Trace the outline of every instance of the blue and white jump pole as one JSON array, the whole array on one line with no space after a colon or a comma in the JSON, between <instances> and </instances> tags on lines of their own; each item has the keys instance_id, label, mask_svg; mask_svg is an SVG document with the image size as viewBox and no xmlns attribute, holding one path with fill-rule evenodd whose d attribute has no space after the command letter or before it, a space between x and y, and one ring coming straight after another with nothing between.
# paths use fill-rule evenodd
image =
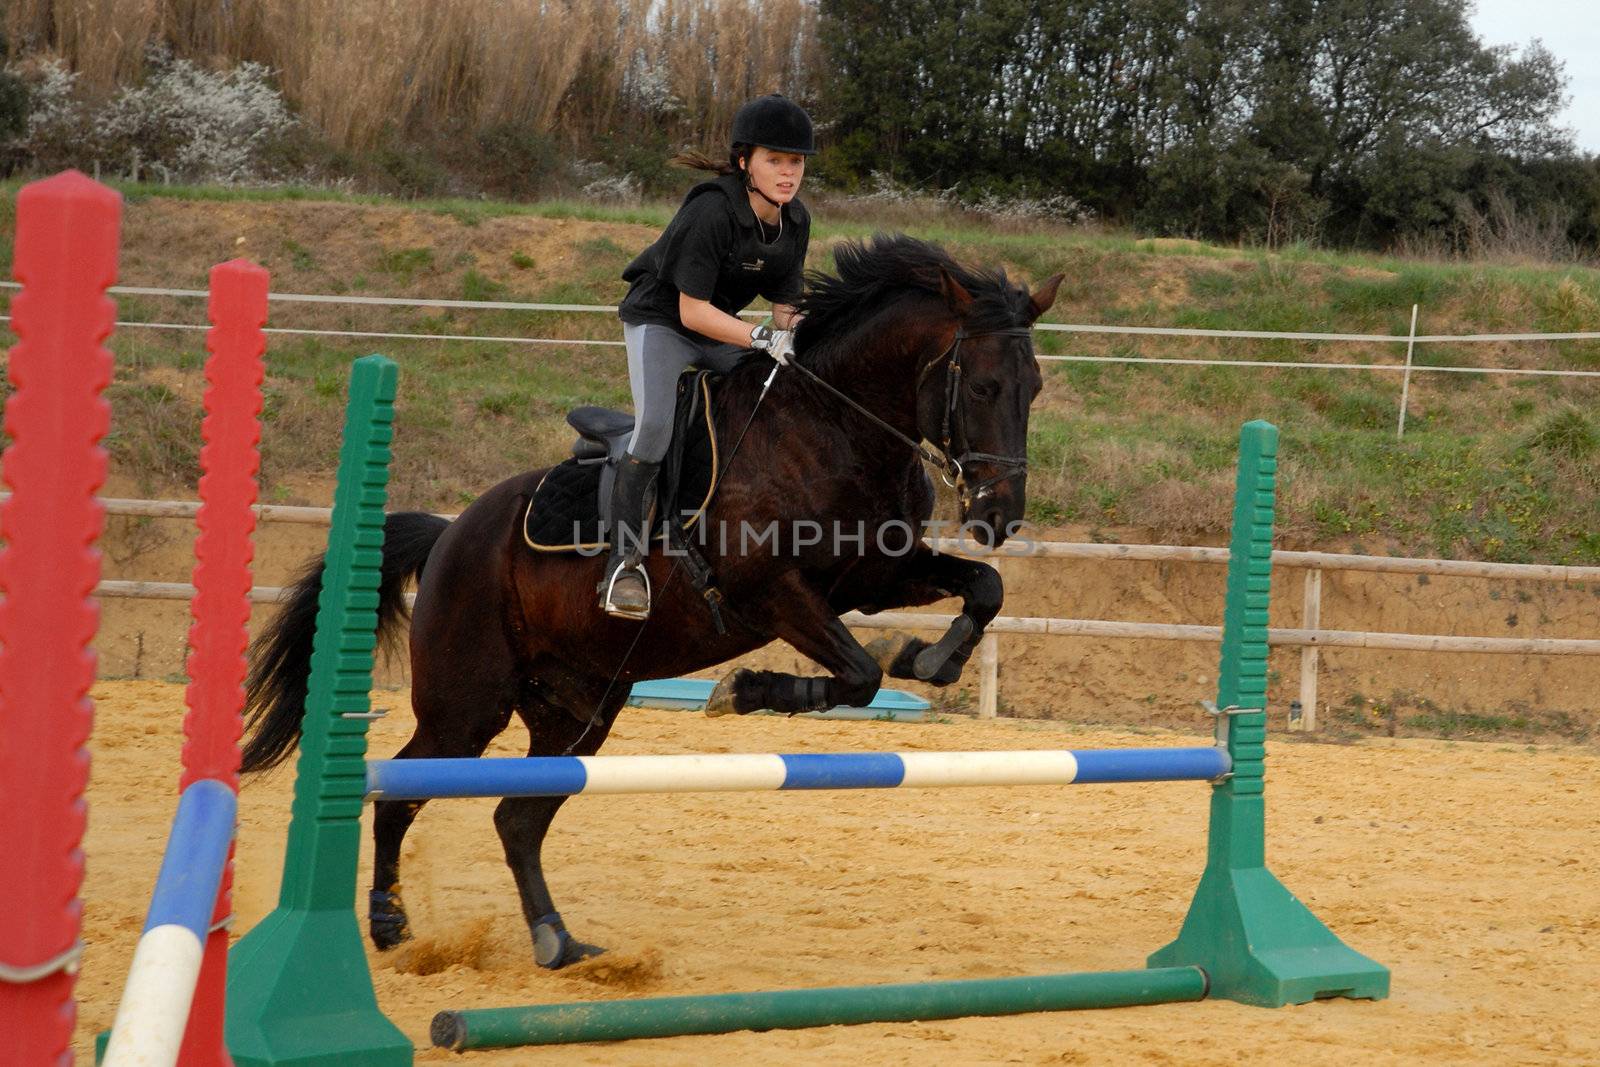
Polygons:
<instances>
[{"instance_id":1,"label":"blue and white jump pole","mask_svg":"<svg viewBox=\"0 0 1600 1067\"><path fill-rule=\"evenodd\" d=\"M1233 764L1224 746L1109 750L1016 750L1012 751L676 755L426 759L368 761L367 770L368 799L413 800L444 798L892 788L931 788L1176 781L1217 781L1228 775Z\"/></svg>"},{"instance_id":2,"label":"blue and white jump pole","mask_svg":"<svg viewBox=\"0 0 1600 1067\"><path fill-rule=\"evenodd\" d=\"M270 1016L273 1035L321 1033L337 1009L341 1051L360 1047L349 1037L349 1020L380 1021L352 913L361 793L386 800L697 791L927 787L1195 780L1212 782L1207 864L1179 937L1130 971L444 1011L430 1028L435 1045L456 1049L695 1034L1181 1001L1214 996L1271 1007L1332 996L1379 998L1389 993L1389 971L1341 943L1265 866L1264 808L1268 627L1277 430L1259 421L1242 428L1217 695L1216 746L1144 750L513 758L509 759L363 761L375 599L367 592L378 587L386 454L363 461L364 494L348 496L365 555L341 559L324 573L349 578L348 593L324 594L317 639L329 669L321 703L309 704L296 794L318 799L304 811L339 849L298 863L277 911L243 942L265 966L230 987L230 1036ZM305 953L324 971L336 957L344 973L360 976L343 998L292 996L304 970L288 967ZM320 1051L248 1062L339 1066L350 1060ZM411 1046L406 1042L362 1061L374 1065L410 1063ZM342 925L314 929L302 915L336 916Z\"/></svg>"},{"instance_id":3,"label":"blue and white jump pole","mask_svg":"<svg viewBox=\"0 0 1600 1067\"><path fill-rule=\"evenodd\" d=\"M180 799L145 922L102 1062L105 1067L140 1067L178 1062L224 868L235 832L237 797L229 786L212 778L192 782Z\"/></svg>"}]
</instances>

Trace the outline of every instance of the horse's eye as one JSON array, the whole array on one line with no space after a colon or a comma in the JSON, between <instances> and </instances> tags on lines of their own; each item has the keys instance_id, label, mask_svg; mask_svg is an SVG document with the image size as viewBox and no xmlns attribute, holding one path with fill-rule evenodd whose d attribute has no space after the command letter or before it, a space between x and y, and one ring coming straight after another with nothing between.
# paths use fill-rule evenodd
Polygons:
<instances>
[{"instance_id":1,"label":"horse's eye","mask_svg":"<svg viewBox=\"0 0 1600 1067\"><path fill-rule=\"evenodd\" d=\"M970 380L967 387L969 391L975 398L986 401L993 400L998 396L999 388L997 383L989 381Z\"/></svg>"}]
</instances>

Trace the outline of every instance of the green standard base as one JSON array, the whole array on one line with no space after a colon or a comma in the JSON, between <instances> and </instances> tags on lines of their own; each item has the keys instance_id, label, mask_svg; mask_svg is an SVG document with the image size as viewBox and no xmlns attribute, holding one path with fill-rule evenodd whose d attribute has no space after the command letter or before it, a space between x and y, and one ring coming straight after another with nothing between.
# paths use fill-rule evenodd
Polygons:
<instances>
[{"instance_id":1,"label":"green standard base","mask_svg":"<svg viewBox=\"0 0 1600 1067\"><path fill-rule=\"evenodd\" d=\"M1150 966L1201 966L1212 979L1211 995L1269 1008L1326 997L1383 998L1389 991L1389 970L1345 946L1266 867L1264 789L1272 544L1277 478L1277 428L1258 420L1242 427L1217 692L1218 740L1227 746L1233 773L1212 789L1206 867L1177 940L1149 957Z\"/></svg>"},{"instance_id":2,"label":"green standard base","mask_svg":"<svg viewBox=\"0 0 1600 1067\"><path fill-rule=\"evenodd\" d=\"M890 985L828 988L544 1005L438 1013L430 1031L436 1046L459 1050L787 1029L880 1022L901 1022L1203 1000L1207 990L1206 975L1194 967Z\"/></svg>"},{"instance_id":3,"label":"green standard base","mask_svg":"<svg viewBox=\"0 0 1600 1067\"><path fill-rule=\"evenodd\" d=\"M1202 968L1211 979L1211 996L1257 1006L1276 1007L1330 997L1381 999L1389 995L1390 975L1388 969L1346 946L1264 867L1230 870L1212 867L1205 872L1177 940L1148 957L1149 967L1194 966Z\"/></svg>"},{"instance_id":4,"label":"green standard base","mask_svg":"<svg viewBox=\"0 0 1600 1067\"><path fill-rule=\"evenodd\" d=\"M278 907L235 945L231 951L225 1026L226 1041L236 1067L411 1067L414 1051L411 1041L378 1010L355 913L348 905L337 910L294 910Z\"/></svg>"}]
</instances>

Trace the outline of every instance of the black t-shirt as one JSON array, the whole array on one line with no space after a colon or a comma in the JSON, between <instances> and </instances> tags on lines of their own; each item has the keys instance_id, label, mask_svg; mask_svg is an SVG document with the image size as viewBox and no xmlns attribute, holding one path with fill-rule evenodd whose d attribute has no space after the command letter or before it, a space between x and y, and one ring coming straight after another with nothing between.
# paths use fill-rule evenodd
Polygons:
<instances>
[{"instance_id":1,"label":"black t-shirt","mask_svg":"<svg viewBox=\"0 0 1600 1067\"><path fill-rule=\"evenodd\" d=\"M791 303L800 296L804 263L809 241L809 214L797 198L782 206L782 230L767 244L739 175L730 175L696 185L660 237L629 264L622 276L631 286L618 311L624 323L666 325L696 340L709 340L683 326L679 314L679 293L705 300L730 315L742 311L759 295L775 303Z\"/></svg>"}]
</instances>

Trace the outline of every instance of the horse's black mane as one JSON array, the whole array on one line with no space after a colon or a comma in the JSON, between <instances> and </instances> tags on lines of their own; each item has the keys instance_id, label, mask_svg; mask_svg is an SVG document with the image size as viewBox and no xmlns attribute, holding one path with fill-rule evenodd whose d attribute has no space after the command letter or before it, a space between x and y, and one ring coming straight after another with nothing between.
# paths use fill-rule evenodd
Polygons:
<instances>
[{"instance_id":1,"label":"horse's black mane","mask_svg":"<svg viewBox=\"0 0 1600 1067\"><path fill-rule=\"evenodd\" d=\"M1011 282L1003 270L976 270L957 263L943 248L902 234L877 234L868 241L845 241L834 250L838 276L819 271L808 271L806 291L797 304L804 317L796 338L799 353L825 361L832 342L850 333L881 309L889 299L908 290L942 294L941 270L959 283L973 298L966 324L969 330L999 329L1027 324L1027 290Z\"/></svg>"}]
</instances>

